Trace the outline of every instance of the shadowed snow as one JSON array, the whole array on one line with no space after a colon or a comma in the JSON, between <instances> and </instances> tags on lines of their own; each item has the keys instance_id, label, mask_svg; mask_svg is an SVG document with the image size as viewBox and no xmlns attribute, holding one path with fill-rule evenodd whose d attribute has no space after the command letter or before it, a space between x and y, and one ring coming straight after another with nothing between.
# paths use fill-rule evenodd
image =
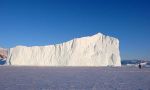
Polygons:
<instances>
[{"instance_id":1,"label":"shadowed snow","mask_svg":"<svg viewBox=\"0 0 150 90\"><path fill-rule=\"evenodd\" d=\"M0 90L150 90L150 69L148 68L139 69L137 68L122 67L118 68L114 67L115 68L105 67L91 67L93 68L87 67L23 67L5 66L1 66L0 69Z\"/></svg>"}]
</instances>

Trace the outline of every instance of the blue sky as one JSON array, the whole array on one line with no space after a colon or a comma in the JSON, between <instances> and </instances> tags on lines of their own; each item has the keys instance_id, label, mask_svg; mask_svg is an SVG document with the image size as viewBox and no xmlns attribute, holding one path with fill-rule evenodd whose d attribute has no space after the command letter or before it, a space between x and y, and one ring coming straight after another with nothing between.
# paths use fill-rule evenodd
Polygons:
<instances>
[{"instance_id":1,"label":"blue sky","mask_svg":"<svg viewBox=\"0 0 150 90\"><path fill-rule=\"evenodd\" d=\"M99 32L107 35L117 37L120 41L120 47L121 55L122 59L132 59L143 58L150 59L150 19L150 2L147 0L0 0L0 46L8 48L13 47L17 45L25 45L29 46L40 45L44 45L60 43L72 39L76 37L81 37L95 34Z\"/></svg>"}]
</instances>

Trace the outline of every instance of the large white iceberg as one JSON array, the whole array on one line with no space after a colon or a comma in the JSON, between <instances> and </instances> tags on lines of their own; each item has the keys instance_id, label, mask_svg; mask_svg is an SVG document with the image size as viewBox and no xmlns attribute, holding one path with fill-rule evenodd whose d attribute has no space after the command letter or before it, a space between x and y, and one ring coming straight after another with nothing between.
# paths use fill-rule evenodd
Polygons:
<instances>
[{"instance_id":1,"label":"large white iceberg","mask_svg":"<svg viewBox=\"0 0 150 90\"><path fill-rule=\"evenodd\" d=\"M98 34L91 36L73 39L73 40L60 44L44 46L36 46L30 47L22 46L18 46L14 48L12 48L8 51L7 64L10 65L14 65L33 66L121 66L120 54L119 49L119 40L115 38L103 35L104 34L99 33Z\"/></svg>"}]
</instances>

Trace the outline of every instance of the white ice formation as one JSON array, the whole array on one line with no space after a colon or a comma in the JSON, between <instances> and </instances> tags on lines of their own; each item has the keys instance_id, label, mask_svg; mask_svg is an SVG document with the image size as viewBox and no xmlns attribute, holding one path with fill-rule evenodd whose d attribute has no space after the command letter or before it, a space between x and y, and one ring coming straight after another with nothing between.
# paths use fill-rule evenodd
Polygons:
<instances>
[{"instance_id":1,"label":"white ice formation","mask_svg":"<svg viewBox=\"0 0 150 90\"><path fill-rule=\"evenodd\" d=\"M98 34L91 36L73 39L73 40L60 44L44 46L32 46L34 47L19 46L10 49L8 55L7 60L7 64L10 65L32 66L121 66L120 54L119 47L119 40L115 38L103 35L104 34L99 33Z\"/></svg>"}]
</instances>

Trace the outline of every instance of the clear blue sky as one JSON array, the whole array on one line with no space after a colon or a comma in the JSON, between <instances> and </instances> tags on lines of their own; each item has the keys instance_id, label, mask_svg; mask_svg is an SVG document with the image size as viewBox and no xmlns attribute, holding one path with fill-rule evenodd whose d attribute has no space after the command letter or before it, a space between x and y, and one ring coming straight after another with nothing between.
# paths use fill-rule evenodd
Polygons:
<instances>
[{"instance_id":1,"label":"clear blue sky","mask_svg":"<svg viewBox=\"0 0 150 90\"><path fill-rule=\"evenodd\" d=\"M17 45L28 45L26 46L43 45L54 44L64 42L76 37L80 37L85 36L96 34L97 32L101 32L101 33L119 38L120 42L120 47L122 59L127 59L146 58L150 59L150 4L149 0L0 0L0 46L8 48L13 47Z\"/></svg>"}]
</instances>

